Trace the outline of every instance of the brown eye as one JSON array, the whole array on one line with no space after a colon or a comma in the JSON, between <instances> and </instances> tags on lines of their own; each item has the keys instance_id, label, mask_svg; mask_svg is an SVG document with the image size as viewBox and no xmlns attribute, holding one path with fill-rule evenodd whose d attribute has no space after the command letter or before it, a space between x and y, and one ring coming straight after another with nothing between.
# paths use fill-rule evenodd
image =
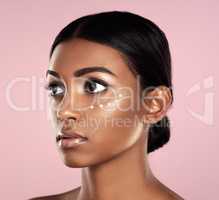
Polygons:
<instances>
[{"instance_id":1,"label":"brown eye","mask_svg":"<svg viewBox=\"0 0 219 200\"><path fill-rule=\"evenodd\" d=\"M46 84L45 89L47 89L49 91L49 95L52 96L63 96L65 91L64 88L64 86L59 83L51 83L47 85Z\"/></svg>"},{"instance_id":2,"label":"brown eye","mask_svg":"<svg viewBox=\"0 0 219 200\"><path fill-rule=\"evenodd\" d=\"M90 78L89 80L85 82L84 87L85 91L91 94L93 94L101 92L107 90L107 88L108 84L101 80L93 78Z\"/></svg>"}]
</instances>

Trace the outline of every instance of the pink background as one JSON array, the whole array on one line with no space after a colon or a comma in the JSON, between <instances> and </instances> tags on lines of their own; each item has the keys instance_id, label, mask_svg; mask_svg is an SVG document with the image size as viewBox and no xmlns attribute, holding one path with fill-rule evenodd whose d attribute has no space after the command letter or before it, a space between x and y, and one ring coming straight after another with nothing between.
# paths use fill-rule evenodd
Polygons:
<instances>
[{"instance_id":1,"label":"pink background","mask_svg":"<svg viewBox=\"0 0 219 200\"><path fill-rule=\"evenodd\" d=\"M44 99L39 99L39 89L43 85L39 80L44 79L47 66L50 46L58 31L71 21L83 15L101 11L116 10L124 10L134 12L150 19L159 25L165 32L169 41L172 55L173 65L174 103L173 108L169 111L172 133L170 143L163 148L151 154L150 159L153 171L159 179L186 199L200 200L219 199L218 189L219 183L219 158L218 154L219 136L218 111L219 103L218 75L219 29L218 25L219 17L219 3L215 0L207 1L199 0L181 1L167 1L119 0L103 1L99 0L91 1L50 1L26 1L22 1L1 1L0 5L1 43L0 53L1 57L1 91L0 95L1 115L1 138L0 142L1 162L0 178L1 198L9 200L15 199L21 200L36 196L52 194L69 190L80 185L80 169L73 169L65 167L60 158L56 149L51 127L47 117L47 113ZM8 96L18 106L29 106L30 110L24 111L14 110ZM17 82L9 89L14 80L24 80Z\"/></svg>"}]
</instances>

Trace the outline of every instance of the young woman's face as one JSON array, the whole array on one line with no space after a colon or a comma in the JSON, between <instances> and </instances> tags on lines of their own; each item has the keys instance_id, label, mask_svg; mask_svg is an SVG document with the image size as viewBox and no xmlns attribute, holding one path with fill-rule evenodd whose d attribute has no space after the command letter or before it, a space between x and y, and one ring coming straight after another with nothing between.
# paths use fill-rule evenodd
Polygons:
<instances>
[{"instance_id":1,"label":"young woman's face","mask_svg":"<svg viewBox=\"0 0 219 200\"><path fill-rule=\"evenodd\" d=\"M143 130L144 126L142 122L141 105L139 102L140 87L136 77L132 73L118 51L105 45L81 39L75 39L59 44L55 49L49 63L49 68L47 72L47 81L50 103L50 109L56 137L60 134L66 134L71 135L75 132L87 138L83 144L75 145L73 139L62 139L57 142L57 146L65 164L70 167L81 167L88 166L106 161L126 150L134 145L139 144L136 142L145 139Z\"/></svg>"}]
</instances>

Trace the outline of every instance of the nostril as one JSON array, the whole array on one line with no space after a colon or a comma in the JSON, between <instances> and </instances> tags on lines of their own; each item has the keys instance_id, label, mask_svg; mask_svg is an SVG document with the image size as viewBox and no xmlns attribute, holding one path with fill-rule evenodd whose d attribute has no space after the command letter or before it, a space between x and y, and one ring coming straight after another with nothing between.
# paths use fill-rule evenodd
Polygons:
<instances>
[{"instance_id":1,"label":"nostril","mask_svg":"<svg viewBox=\"0 0 219 200\"><path fill-rule=\"evenodd\" d=\"M77 120L73 117L63 120L63 129L71 129L74 125L74 121Z\"/></svg>"},{"instance_id":2,"label":"nostril","mask_svg":"<svg viewBox=\"0 0 219 200\"><path fill-rule=\"evenodd\" d=\"M75 121L76 119L77 118L73 116L68 118L70 121Z\"/></svg>"}]
</instances>

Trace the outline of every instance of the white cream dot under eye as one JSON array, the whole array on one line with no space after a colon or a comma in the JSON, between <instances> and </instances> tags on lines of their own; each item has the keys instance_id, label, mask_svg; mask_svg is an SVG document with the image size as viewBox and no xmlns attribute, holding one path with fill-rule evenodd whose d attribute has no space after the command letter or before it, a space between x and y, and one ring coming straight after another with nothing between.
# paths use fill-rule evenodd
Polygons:
<instances>
[{"instance_id":1,"label":"white cream dot under eye","mask_svg":"<svg viewBox=\"0 0 219 200\"><path fill-rule=\"evenodd\" d=\"M110 103L112 102L108 102L107 105L108 106L115 106L116 104L116 102ZM99 107L102 108L105 106L103 104L99 104ZM94 106L92 105L91 104L90 109L94 109ZM120 94L117 96L121 97L124 95ZM116 99L116 101L117 101L117 100Z\"/></svg>"}]
</instances>

